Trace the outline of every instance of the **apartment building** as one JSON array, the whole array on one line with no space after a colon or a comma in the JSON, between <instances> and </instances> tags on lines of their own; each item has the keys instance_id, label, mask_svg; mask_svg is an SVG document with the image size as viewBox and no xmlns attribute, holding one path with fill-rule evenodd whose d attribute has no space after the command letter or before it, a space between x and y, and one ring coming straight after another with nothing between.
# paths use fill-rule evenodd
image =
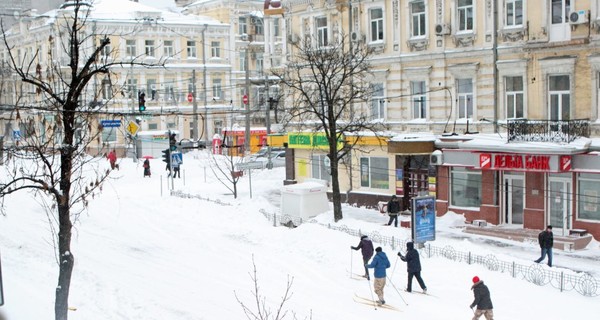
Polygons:
<instances>
[{"instance_id":1,"label":"apartment building","mask_svg":"<svg viewBox=\"0 0 600 320\"><path fill-rule=\"evenodd\" d=\"M453 211L466 214L468 221L481 219L496 224L512 224L541 230L548 223L567 235L572 229L585 229L600 237L600 215L592 212L599 202L600 191L589 187L600 178L595 138L600 135L598 122L600 77L598 48L600 36L600 1L572 0L503 0L326 1L289 0L285 2L287 39L299 39L306 35L315 37L324 44L343 34L349 35L354 45L366 45L374 50L371 60L373 97L364 107L375 121L385 121L397 135L382 144L367 138L364 146L353 152L352 163L361 165L346 166L347 178L342 183L349 202L374 206L378 202L396 193L409 208L413 198L421 194L436 194L438 214ZM301 159L310 159L308 169L295 165L294 175L287 180L300 181L322 177L325 160L318 147L295 151ZM429 157L435 149L440 149L433 163ZM489 139L490 135L503 137L499 140Z\"/></svg>"},{"instance_id":2,"label":"apartment building","mask_svg":"<svg viewBox=\"0 0 600 320\"><path fill-rule=\"evenodd\" d=\"M93 79L83 95L83 103L100 106L98 124L107 118L114 119L116 113L120 115L118 126L102 127L102 139L92 148L91 153L104 153L111 148L123 153L132 142L126 126L129 121L136 121L141 126L140 131L150 131L152 139L159 139L168 130L176 132L178 139L210 140L229 116L230 104L221 102L232 98L225 84L230 82L232 68L228 59L223 53L229 51L229 26L209 17L189 16L148 7L133 1L95 0L85 12L88 16L82 33L87 39L84 47L91 51L95 42L107 38L111 44L101 53L99 62L124 62L110 67L110 74L103 78ZM19 22L6 32L8 42L17 61L34 61L42 71L58 66L64 72L70 59L61 44L65 35L59 30L63 17L74 10L66 3L61 7L39 15L34 13L20 18ZM4 73L0 102L8 112L18 104L34 106L40 103L41 96L35 92L34 88L23 84L14 75ZM20 130L18 120L8 116L3 124L7 143L11 143L12 132L18 131L22 139L26 130ZM46 128L43 124L52 122L51 116L38 111L33 115L42 131ZM145 93L146 107L144 112L139 111L139 93ZM5 67L8 61L8 50L3 46L0 50L0 57ZM54 61L47 60L51 53ZM133 61L147 65L127 63Z\"/></svg>"}]
</instances>

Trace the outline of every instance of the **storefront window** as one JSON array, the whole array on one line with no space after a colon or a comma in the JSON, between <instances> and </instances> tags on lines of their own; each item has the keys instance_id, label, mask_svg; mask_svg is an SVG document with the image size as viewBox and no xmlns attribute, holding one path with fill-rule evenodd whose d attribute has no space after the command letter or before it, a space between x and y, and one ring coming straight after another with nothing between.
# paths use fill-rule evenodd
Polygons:
<instances>
[{"instance_id":1,"label":"storefront window","mask_svg":"<svg viewBox=\"0 0 600 320\"><path fill-rule=\"evenodd\" d=\"M579 177L578 193L577 197L578 209L578 219L595 220L600 220L600 175L588 174L580 174Z\"/></svg>"},{"instance_id":2,"label":"storefront window","mask_svg":"<svg viewBox=\"0 0 600 320\"><path fill-rule=\"evenodd\" d=\"M481 203L481 191L482 187L481 178L481 172L471 171L465 168L457 167L451 169L451 206L466 207L479 207Z\"/></svg>"},{"instance_id":3,"label":"storefront window","mask_svg":"<svg viewBox=\"0 0 600 320\"><path fill-rule=\"evenodd\" d=\"M367 157L360 158L361 183L361 187L373 188L378 189L389 189L389 183L388 158Z\"/></svg>"}]
</instances>

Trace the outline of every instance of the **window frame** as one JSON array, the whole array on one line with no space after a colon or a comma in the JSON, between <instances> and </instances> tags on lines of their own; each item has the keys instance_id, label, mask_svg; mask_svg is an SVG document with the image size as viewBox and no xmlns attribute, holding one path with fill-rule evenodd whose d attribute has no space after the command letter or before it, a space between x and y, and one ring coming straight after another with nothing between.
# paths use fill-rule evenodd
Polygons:
<instances>
[{"instance_id":1,"label":"window frame","mask_svg":"<svg viewBox=\"0 0 600 320\"><path fill-rule=\"evenodd\" d=\"M165 56L168 57L173 57L174 55L174 41L172 40L164 40L163 43L164 50L163 51Z\"/></svg>"},{"instance_id":2,"label":"window frame","mask_svg":"<svg viewBox=\"0 0 600 320\"><path fill-rule=\"evenodd\" d=\"M369 30L370 28L369 38L370 42L384 42L385 36L384 11L382 7L374 7L369 9L368 13L369 21ZM373 12L380 12L381 16L373 18Z\"/></svg>"},{"instance_id":3,"label":"window frame","mask_svg":"<svg viewBox=\"0 0 600 320\"><path fill-rule=\"evenodd\" d=\"M147 57L155 57L155 41L153 40L145 40L144 43L144 52Z\"/></svg>"},{"instance_id":4,"label":"window frame","mask_svg":"<svg viewBox=\"0 0 600 320\"><path fill-rule=\"evenodd\" d=\"M573 77L569 74L548 74L548 85L547 89L548 99L548 120L571 120L571 100L573 95L571 81ZM552 78L557 78L559 77L567 77L568 79L567 83L569 84L568 90L562 89L552 89ZM553 101L552 96L556 95L560 98L556 101L561 105L553 106ZM563 104L566 100L568 104L567 117L563 117L565 114L565 112ZM557 119L553 119L553 111L555 107L559 109L556 111Z\"/></svg>"},{"instance_id":5,"label":"window frame","mask_svg":"<svg viewBox=\"0 0 600 320\"><path fill-rule=\"evenodd\" d=\"M410 13L411 17L410 22L410 26L411 38L421 38L426 37L427 33L427 6L424 0L419 0L417 1L411 1L409 4ZM421 12L416 12L413 10L414 6L420 4L422 5L423 11ZM418 23L415 23L415 20L418 20Z\"/></svg>"},{"instance_id":6,"label":"window frame","mask_svg":"<svg viewBox=\"0 0 600 320\"><path fill-rule=\"evenodd\" d=\"M222 44L218 41L211 41L211 57L214 58L220 58L221 56L220 51L221 53L221 48L220 44Z\"/></svg>"},{"instance_id":7,"label":"window frame","mask_svg":"<svg viewBox=\"0 0 600 320\"><path fill-rule=\"evenodd\" d=\"M427 101L427 81L423 80L415 80L410 82L411 90L411 97L412 113L413 119L427 119L428 110L427 109L428 106ZM420 90L416 90L417 86L416 85L418 82ZM416 98L420 98L417 100Z\"/></svg>"},{"instance_id":8,"label":"window frame","mask_svg":"<svg viewBox=\"0 0 600 320\"><path fill-rule=\"evenodd\" d=\"M380 82L370 84L371 96L371 101L369 109L371 116L372 120L379 119L385 119L386 114L385 105L385 88L384 83Z\"/></svg>"},{"instance_id":9,"label":"window frame","mask_svg":"<svg viewBox=\"0 0 600 320\"><path fill-rule=\"evenodd\" d=\"M325 16L321 16L319 17L315 17L315 28L317 43L317 47L325 47L329 45L329 28L328 24L329 22L327 17ZM325 24L321 24L319 23L324 22Z\"/></svg>"},{"instance_id":10,"label":"window frame","mask_svg":"<svg viewBox=\"0 0 600 320\"><path fill-rule=\"evenodd\" d=\"M131 40L126 40L125 46L126 48L126 56L131 57L136 57L137 53L137 43L135 39L129 39Z\"/></svg>"},{"instance_id":11,"label":"window frame","mask_svg":"<svg viewBox=\"0 0 600 320\"><path fill-rule=\"evenodd\" d=\"M456 115L458 119L466 119L473 118L475 114L474 87L474 83L473 78L460 78L456 80L457 86L457 115ZM462 89L464 85L460 83L464 81L469 81L470 86L468 92L466 89ZM468 113L470 108L470 114Z\"/></svg>"},{"instance_id":12,"label":"window frame","mask_svg":"<svg viewBox=\"0 0 600 320\"><path fill-rule=\"evenodd\" d=\"M449 207L474 208L478 210L481 206L482 190L482 172L477 170L472 170L465 167L450 167L450 179L449 183L450 191L450 196ZM464 203L465 200L472 198L473 193L477 193L477 198L475 202L470 204ZM459 186L464 188L463 189L464 194L459 195L455 195ZM478 186L469 186L467 182L477 180ZM460 174L466 177L454 177ZM464 186L460 183L457 182L464 182ZM475 179L469 177L479 177ZM456 201L462 201L461 203L457 203Z\"/></svg>"},{"instance_id":13,"label":"window frame","mask_svg":"<svg viewBox=\"0 0 600 320\"><path fill-rule=\"evenodd\" d=\"M186 43L186 49L187 59L197 59L198 54L197 52L196 41L194 40L187 40Z\"/></svg>"},{"instance_id":14,"label":"window frame","mask_svg":"<svg viewBox=\"0 0 600 320\"><path fill-rule=\"evenodd\" d=\"M390 185L389 170L389 158L380 156L361 156L359 159L359 168L360 184L361 188L365 188L381 190L389 190ZM374 175L378 175L385 178L375 180ZM373 166L378 165L381 164L385 164L385 169L382 165L381 169ZM373 163L375 159L379 163L373 164Z\"/></svg>"},{"instance_id":15,"label":"window frame","mask_svg":"<svg viewBox=\"0 0 600 320\"><path fill-rule=\"evenodd\" d=\"M577 204L576 209L577 221L586 221L591 222L600 223L600 175L596 174L582 173L578 173L577 182L577 198L576 200ZM597 214L597 218L589 217L588 216L582 217L582 209L585 209L585 205L590 205L587 200L587 197L595 197L597 201L593 202L594 207L590 207L585 214L587 215L595 213ZM581 184L583 182L590 184L584 188ZM590 191L595 191L596 195L586 194ZM596 190L589 190L595 187L599 188Z\"/></svg>"},{"instance_id":16,"label":"window frame","mask_svg":"<svg viewBox=\"0 0 600 320\"><path fill-rule=\"evenodd\" d=\"M315 179L325 180L326 181L331 182L331 174L325 165L324 159L328 156L325 154L321 154L313 153L310 157L311 177ZM319 176L314 176L316 172Z\"/></svg>"},{"instance_id":17,"label":"window frame","mask_svg":"<svg viewBox=\"0 0 600 320\"><path fill-rule=\"evenodd\" d=\"M456 20L458 33L462 33L473 32L475 28L474 24L475 22L475 7L472 0L458 0L457 3L456 13L457 15ZM461 5L461 1L466 2L470 2L470 4ZM463 19L464 17L464 21L460 21Z\"/></svg>"},{"instance_id":18,"label":"window frame","mask_svg":"<svg viewBox=\"0 0 600 320\"><path fill-rule=\"evenodd\" d=\"M505 0L504 7L504 26L508 28L513 28L522 27L524 18L523 19L525 9L523 5L523 0ZM518 19L517 12L518 9L516 7L519 2L521 7L520 10L520 23L517 22ZM510 19L512 19L512 23L509 23Z\"/></svg>"},{"instance_id":19,"label":"window frame","mask_svg":"<svg viewBox=\"0 0 600 320\"><path fill-rule=\"evenodd\" d=\"M505 76L504 79L504 93L505 115L506 119L512 119L523 118L525 115L525 103L524 82L523 76ZM521 79L521 89L517 90L513 89L509 91L509 79L517 79ZM518 103L520 99L520 109L521 114L518 116ZM509 110L512 110L512 116L511 118ZM510 87L514 87L514 83L513 85ZM512 101L512 106L510 105Z\"/></svg>"},{"instance_id":20,"label":"window frame","mask_svg":"<svg viewBox=\"0 0 600 320\"><path fill-rule=\"evenodd\" d=\"M239 35L248 34L248 18L246 17L239 17L238 22L238 31Z\"/></svg>"},{"instance_id":21,"label":"window frame","mask_svg":"<svg viewBox=\"0 0 600 320\"><path fill-rule=\"evenodd\" d=\"M223 97L222 84L222 80L217 78L212 80L212 90L213 98L216 99L222 99Z\"/></svg>"}]
</instances>

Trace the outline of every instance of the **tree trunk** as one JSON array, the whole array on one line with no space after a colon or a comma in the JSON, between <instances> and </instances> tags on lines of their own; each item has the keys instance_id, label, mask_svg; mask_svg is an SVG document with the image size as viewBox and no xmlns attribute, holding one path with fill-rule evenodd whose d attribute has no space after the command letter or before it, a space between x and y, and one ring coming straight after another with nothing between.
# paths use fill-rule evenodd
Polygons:
<instances>
[{"instance_id":1,"label":"tree trunk","mask_svg":"<svg viewBox=\"0 0 600 320\"><path fill-rule=\"evenodd\" d=\"M338 168L339 170L338 162L339 160L337 156L337 140L333 140L335 141L334 152L330 152L329 156L331 161L330 160L330 165L332 185L332 199L334 211L334 221L336 222L343 219L341 204L341 200L339 180L339 175Z\"/></svg>"},{"instance_id":2,"label":"tree trunk","mask_svg":"<svg viewBox=\"0 0 600 320\"><path fill-rule=\"evenodd\" d=\"M58 238L59 256L59 275L58 284L56 288L55 305L55 320L68 320L68 300L72 274L74 263L74 258L71 252L70 247L72 232L72 223L70 219L70 211L68 203L58 205L59 222L60 222Z\"/></svg>"}]
</instances>

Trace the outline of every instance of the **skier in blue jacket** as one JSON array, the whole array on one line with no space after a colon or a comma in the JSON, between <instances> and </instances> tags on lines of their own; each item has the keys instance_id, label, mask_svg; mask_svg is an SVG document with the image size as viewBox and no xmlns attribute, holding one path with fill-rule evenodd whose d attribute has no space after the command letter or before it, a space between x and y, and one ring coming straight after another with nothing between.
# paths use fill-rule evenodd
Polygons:
<instances>
[{"instance_id":1,"label":"skier in blue jacket","mask_svg":"<svg viewBox=\"0 0 600 320\"><path fill-rule=\"evenodd\" d=\"M386 269L391 266L390 262L385 253L383 252L381 247L378 247L375 249L376 253L370 264L366 265L367 268L374 268L374 290L377 295L379 300L375 302L379 304L385 304L383 289L384 289L386 282Z\"/></svg>"}]
</instances>

